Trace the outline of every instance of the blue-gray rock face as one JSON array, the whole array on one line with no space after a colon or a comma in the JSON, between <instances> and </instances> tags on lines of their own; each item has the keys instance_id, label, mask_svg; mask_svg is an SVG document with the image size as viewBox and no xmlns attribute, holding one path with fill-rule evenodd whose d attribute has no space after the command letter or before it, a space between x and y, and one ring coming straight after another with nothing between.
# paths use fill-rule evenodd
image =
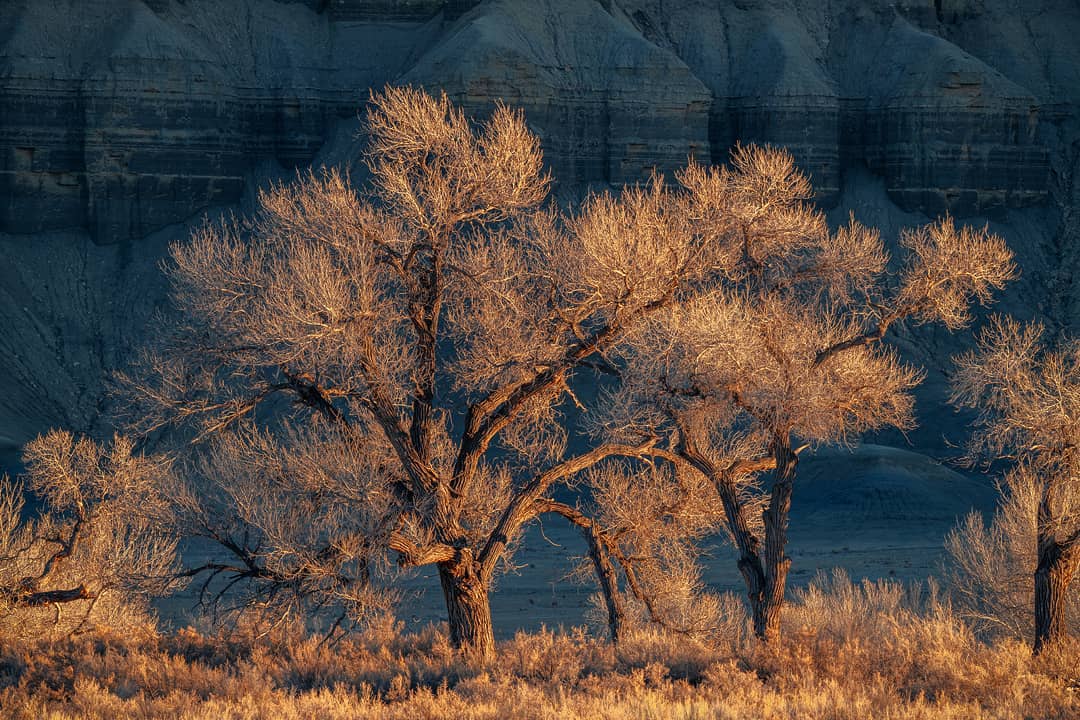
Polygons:
<instances>
[{"instance_id":1,"label":"blue-gray rock face","mask_svg":"<svg viewBox=\"0 0 1080 720\"><path fill-rule=\"evenodd\" d=\"M163 295L152 267L166 245L209 209L240 205L259 182L313 162L357 162L362 141L358 116L371 88L406 82L444 90L474 113L485 113L497 99L522 108L540 136L561 194L571 198L586 188L631 182L684 164L688 156L721 163L735 142L785 144L811 174L821 201L842 217L852 208L887 231L947 210L978 223L993 217L999 230L1017 242L1026 273L1004 307L1069 327L1076 315L1070 280L1077 258L1080 68L1080 7L1068 0L1034 0L1018 6L1006 0L740 0L292 0L0 0L0 413L0 444L13 447L50 423L92 430L100 413L101 378L137 339L140 320ZM951 346L930 340L914 359L946 362Z\"/></svg>"},{"instance_id":2,"label":"blue-gray rock face","mask_svg":"<svg viewBox=\"0 0 1080 720\"><path fill-rule=\"evenodd\" d=\"M557 179L568 185L627 182L683 162L688 155L721 162L735 141L788 145L811 173L824 202L834 201L844 168L862 163L885 178L889 195L903 208L971 214L994 208L1042 203L1048 194L1048 145L1039 137L1040 121L1062 114L1061 102L1009 77L1012 66L980 59L949 40L950 32L981 21L977 9L939 10L913 3L896 11L887 3L835 3L828 15L817 4L658 2L646 0L507 0L485 3L432 0L312 0L294 3L98 0L74 4L47 0L10 0L1 44L4 113L0 120L0 231L21 234L81 226L100 244L138 238L208 207L239 201L248 177L262 160L292 167L309 163L339 121L355 116L369 88L406 80L440 88L481 112L497 97L524 108L541 133ZM1016 39L1022 49L1045 53L1033 31Z\"/></svg>"},{"instance_id":3,"label":"blue-gray rock face","mask_svg":"<svg viewBox=\"0 0 1080 720\"><path fill-rule=\"evenodd\" d=\"M310 162L337 120L355 115L369 88L389 82L408 66L407 57L431 43L434 29L416 21L417 12L431 18L439 3L382 3L411 6L393 25L351 22L340 1L320 14L321 2L282 4L270 2L196 3L91 0L74 4L26 0L6 17L0 56L4 111L0 116L0 231L19 234L83 227L102 245L137 238L213 206L237 202L252 171L261 160L292 167Z\"/></svg>"}]
</instances>

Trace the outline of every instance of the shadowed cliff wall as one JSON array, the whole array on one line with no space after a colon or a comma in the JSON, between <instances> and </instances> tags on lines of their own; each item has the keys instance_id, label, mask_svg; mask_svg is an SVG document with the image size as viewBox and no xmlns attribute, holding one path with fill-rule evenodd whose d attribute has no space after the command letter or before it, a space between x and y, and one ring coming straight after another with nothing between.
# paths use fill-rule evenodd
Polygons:
<instances>
[{"instance_id":1,"label":"shadowed cliff wall","mask_svg":"<svg viewBox=\"0 0 1080 720\"><path fill-rule=\"evenodd\" d=\"M259 183L316 162L357 163L363 140L359 113L372 87L407 82L446 92L474 113L488 112L497 99L522 108L539 134L562 198L577 198L584 189L634 182L687 161L722 162L735 141L785 144L811 174L821 202L839 219L851 209L892 237L900 226L945 211L1004 233L1021 256L1024 274L1000 307L1070 329L1079 315L1071 286L1077 260L1080 146L1075 110L1080 93L1080 8L1067 0L1036 0L1018 7L1005 0L833 0L742 0L734 3L699 0L243 0L0 0L0 372L0 455L51 424L104 432L102 380L139 341L142 325L164 294L155 263L205 212L244 206ZM915 330L900 332L913 360L943 366L960 342ZM924 396L940 399L943 380L932 373Z\"/></svg>"}]
</instances>

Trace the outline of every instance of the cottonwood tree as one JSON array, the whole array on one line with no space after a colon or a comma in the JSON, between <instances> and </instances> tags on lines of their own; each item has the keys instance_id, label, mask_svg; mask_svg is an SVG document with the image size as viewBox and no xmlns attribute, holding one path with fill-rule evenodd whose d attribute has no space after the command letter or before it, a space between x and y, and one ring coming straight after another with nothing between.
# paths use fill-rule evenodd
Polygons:
<instances>
[{"instance_id":1,"label":"cottonwood tree","mask_svg":"<svg viewBox=\"0 0 1080 720\"><path fill-rule=\"evenodd\" d=\"M153 501L156 481L170 470L161 459L133 454L131 442L119 437L106 447L63 431L53 431L31 442L25 449L28 487L41 502L41 509L32 520L23 520L23 485L0 477L0 635L31 637L72 632L99 622L121 629L147 622L146 597L172 588L176 572L176 540L151 529L130 510Z\"/></svg>"},{"instance_id":2,"label":"cottonwood tree","mask_svg":"<svg viewBox=\"0 0 1080 720\"><path fill-rule=\"evenodd\" d=\"M977 408L976 430L970 444L971 458L1002 457L1015 462L1002 483L1007 494L988 532L972 518L953 539L953 557L959 562L960 580L970 579L973 605L1015 628L1027 624L1015 607L1019 598L1033 600L1035 653L1068 635L1070 611L1076 612L1078 597L1073 581L1080 565L1080 342L1068 339L1050 348L1039 323L1022 324L1008 318L995 317L981 334L977 350L957 358L953 401L960 406ZM993 552L996 557L988 558L980 550ZM1023 585L1021 590L1016 583L1019 572ZM1013 567L1002 567L1011 558ZM989 582L1003 583L991 588Z\"/></svg>"},{"instance_id":3,"label":"cottonwood tree","mask_svg":"<svg viewBox=\"0 0 1080 720\"><path fill-rule=\"evenodd\" d=\"M768 641L777 638L789 561L784 552L799 450L823 443L850 443L867 431L888 426L904 429L913 424L911 390L922 377L882 344L888 329L898 321L939 322L953 330L968 324L972 300L984 301L1013 274L1011 256L1001 240L984 230L958 229L948 218L900 235L906 255L898 272L888 272L889 258L878 233L855 222L830 233L820 212L807 203L811 188L785 151L752 149L736 150L731 168L688 167L679 177L685 193L687 217L695 224L724 229L715 235L720 278L710 291L655 314L633 331L618 350L621 382L592 423L596 434L610 442L632 443L659 435L667 437L668 461L708 479L714 491L705 503L723 511L725 527L738 552L738 566L747 586L755 634Z\"/></svg>"},{"instance_id":4,"label":"cottonwood tree","mask_svg":"<svg viewBox=\"0 0 1080 720\"><path fill-rule=\"evenodd\" d=\"M654 453L657 437L570 447L565 409L579 403L570 381L583 373L611 371L606 357L650 316L709 291L722 270L738 260L721 236L734 230L720 209L704 218L710 187L673 189L656 179L642 187L592 197L571 217L544 206L549 184L539 146L520 114L499 106L485 123L474 124L446 100L410 89L390 88L374 96L368 116L370 193L360 196L340 171L313 173L260 193L258 211L246 221L207 225L173 250L168 270L177 320L125 382L141 431L181 425L206 444L181 488L168 491L183 499L173 517L186 532L211 538L234 559L190 568L191 573L248 581L269 596L313 593L342 600L358 612L379 605L388 565L437 567L454 644L486 657L494 650L488 594L495 576L508 562L525 526L546 512L561 515L584 529L604 587L615 574L588 516L551 496L554 489L611 455L638 459Z\"/></svg>"},{"instance_id":5,"label":"cottonwood tree","mask_svg":"<svg viewBox=\"0 0 1080 720\"><path fill-rule=\"evenodd\" d=\"M973 511L945 538L950 561L948 568L950 589L958 610L981 631L993 633L1002 633L1021 638L1032 638L1034 634L1034 574L1038 565L1037 521L1044 483L1042 477L1019 465L999 480L1000 502L989 526L981 513ZM1080 594L1073 589L1065 597L1065 628L1074 634L1080 626Z\"/></svg>"},{"instance_id":6,"label":"cottonwood tree","mask_svg":"<svg viewBox=\"0 0 1080 720\"><path fill-rule=\"evenodd\" d=\"M653 623L668 631L702 639L714 638L732 627L731 618L744 616L740 602L737 615L731 612L731 600L708 590L702 578L702 544L723 529L723 513L712 501L713 489L706 478L675 465L656 463L605 462L584 474L584 483L590 490L581 526L589 529L604 558L611 560L612 576L602 585L606 614L612 636L618 638L623 625ZM582 576L593 574L600 568L593 553L578 569ZM619 589L620 573L633 604L628 604ZM658 448L655 458L662 458L668 453Z\"/></svg>"}]
</instances>

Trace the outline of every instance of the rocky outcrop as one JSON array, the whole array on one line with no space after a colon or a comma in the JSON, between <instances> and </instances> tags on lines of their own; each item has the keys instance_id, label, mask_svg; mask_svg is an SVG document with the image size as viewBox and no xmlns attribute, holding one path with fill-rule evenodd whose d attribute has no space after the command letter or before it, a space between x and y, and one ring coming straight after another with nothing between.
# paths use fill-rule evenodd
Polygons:
<instances>
[{"instance_id":1,"label":"rocky outcrop","mask_svg":"<svg viewBox=\"0 0 1080 720\"><path fill-rule=\"evenodd\" d=\"M772 2L716 4L689 2L676 4L629 0L622 5L644 33L669 44L711 90L710 137L713 160L720 163L734 142L766 142L788 146L812 175L824 203L834 203L844 170L863 164L885 178L890 197L902 207L936 213L947 209L961 215L1044 202L1047 191L1047 146L1038 138L1039 112L1045 101L995 68L940 35L947 26L937 21L931 4L895 8L892 3L788 3Z\"/></svg>"},{"instance_id":2,"label":"rocky outcrop","mask_svg":"<svg viewBox=\"0 0 1080 720\"><path fill-rule=\"evenodd\" d=\"M48 423L92 424L103 372L115 365L123 326L146 313L116 310L114 296L150 306L162 292L150 279L161 249L207 211L242 204L259 182L313 162L357 162L362 141L357 115L371 88L402 81L444 90L474 113L485 113L497 99L524 108L543 145L563 197L576 197L586 188L638 181L655 170L667 171L693 158L721 163L736 141L787 145L812 176L820 201L842 217L851 206L888 228L947 210L978 223L987 218L1022 246L1026 277L1013 292L1017 309L1045 313L1066 327L1078 313L1070 276L1080 262L1077 105L1080 95L1080 9L1070 0L1034 0L1019 6L1000 0L739 0L310 0L6 0L0 16L0 245L6 267L0 273L0 434L15 444ZM92 293L41 293L33 273L67 273L94 287ZM59 367L67 368L78 403L54 397Z\"/></svg>"},{"instance_id":3,"label":"rocky outcrop","mask_svg":"<svg viewBox=\"0 0 1080 720\"><path fill-rule=\"evenodd\" d=\"M284 3L255 0L224 4L193 0L89 0L75 5L57 0L15 0L0 29L4 112L0 119L0 231L21 234L81 226L100 244L137 238L212 206L237 202L254 168L268 161L288 168L309 163L339 121L354 117L369 88L405 80L443 88L477 112L499 99L524 107L540 133L557 178L570 185L629 182L684 162L688 155L720 162L735 141L786 144L812 174L824 202L834 201L844 168L863 163L885 178L890 196L903 207L970 214L997 207L1036 204L1047 199L1048 149L1038 136L1041 120L1062 111L1043 93L1008 78L1009 67L993 67L945 37L980 15L955 3L849 3L823 10L818 3L660 3L653 0L490 0L308 0Z\"/></svg>"},{"instance_id":4,"label":"rocky outcrop","mask_svg":"<svg viewBox=\"0 0 1080 720\"><path fill-rule=\"evenodd\" d=\"M621 184L646 180L654 170L667 171L684 164L689 156L708 161L709 145L707 130L711 93L673 51L648 41L629 20L598 3L569 0L537 0L528 3L505 0L484 3L449 29L401 78L402 82L441 88L473 113L487 112L496 98L524 110L529 122L540 132L546 158L558 183L575 188L588 184Z\"/></svg>"},{"instance_id":5,"label":"rocky outcrop","mask_svg":"<svg viewBox=\"0 0 1080 720\"><path fill-rule=\"evenodd\" d=\"M317 14L323 3L120 2L93 0L76 4L25 0L8 15L0 57L4 110L0 119L0 232L31 233L67 228L86 228L97 243L109 243L138 238L213 206L238 202L253 168L267 160L290 168L310 161L337 120L355 115L370 87L385 84L406 69L415 46L430 43L430 24L413 18L390 27L370 23L336 22L332 8Z\"/></svg>"}]
</instances>

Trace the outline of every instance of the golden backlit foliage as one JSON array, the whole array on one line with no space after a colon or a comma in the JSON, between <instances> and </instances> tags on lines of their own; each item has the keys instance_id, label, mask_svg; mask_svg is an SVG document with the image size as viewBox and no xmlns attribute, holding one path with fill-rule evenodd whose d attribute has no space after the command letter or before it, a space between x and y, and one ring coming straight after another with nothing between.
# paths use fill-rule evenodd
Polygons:
<instances>
[{"instance_id":1,"label":"golden backlit foliage","mask_svg":"<svg viewBox=\"0 0 1080 720\"><path fill-rule=\"evenodd\" d=\"M370 186L362 194L338 169L312 172L260 192L257 210L246 219L207 224L173 249L168 270L175 316L125 383L137 429L204 441L165 495L183 500L160 520L175 532L209 538L234 559L190 568L208 593L245 580L255 604L284 616L301 602L339 606L353 620L380 613L392 603L395 566L437 565L454 643L488 656L493 646L488 595L496 574L507 567L524 528L544 514L557 514L581 529L618 633L622 582L659 622L691 628L709 624L676 608L709 607L697 595L696 540L721 525L737 539L763 636L776 623L787 570L782 548L798 443L846 442L868 429L910 424L910 389L920 376L876 343L899 320L962 325L971 302L985 299L1013 273L1010 254L998 238L942 221L904 235L908 252L898 273L887 273L888 256L877 233L854 222L833 233L810 200L811 186L782 149L737 148L728 167L689 165L669 184L659 176L639 186L593 195L572 213L545 204L549 184L538 142L519 113L501 106L475 124L445 98L392 86L373 96L368 116ZM597 497L623 498L639 482L637 524L624 530L610 508L561 502L554 493L612 457L626 463L591 474ZM571 436L570 408L600 411L573 390L606 374L619 380L591 439ZM764 504L758 477L776 467L772 499ZM753 534L763 506L774 530Z\"/></svg>"},{"instance_id":2,"label":"golden backlit foliage","mask_svg":"<svg viewBox=\"0 0 1080 720\"><path fill-rule=\"evenodd\" d=\"M1028 639L1034 636L1035 585L1034 578L1038 563L1037 522L1044 481L1026 468L1018 468L1006 474L999 485L1001 496L998 509L988 525L981 513L971 513L946 537L949 560L949 587L956 599L958 612L976 628L993 636L1001 635ZM1065 596L1065 627L1072 635L1080 631L1080 594L1074 584Z\"/></svg>"},{"instance_id":3,"label":"golden backlit foliage","mask_svg":"<svg viewBox=\"0 0 1080 720\"><path fill-rule=\"evenodd\" d=\"M102 626L125 631L151 630L153 625L146 608L149 596L166 592L176 584L176 539L155 532L135 509L157 502L157 494L150 489L170 471L167 462L133 453L131 442L118 436L107 447L63 431L52 431L28 444L24 455L28 488L41 505L33 520L23 520L23 485L0 477L0 638L48 638Z\"/></svg>"},{"instance_id":4,"label":"golden backlit foliage","mask_svg":"<svg viewBox=\"0 0 1080 720\"><path fill-rule=\"evenodd\" d=\"M701 257L715 272L710 289L652 314L607 355L620 380L589 420L596 438L630 444L657 437L679 471L670 474L701 514L708 507L736 545L759 636L775 637L789 562L783 551L798 451L821 444L854 442L862 433L885 427L908 429L914 424L912 391L922 373L902 363L882 341L895 322L939 323L956 330L970 322L972 303L988 303L992 292L1014 276L1012 256L1001 239L984 230L956 227L951 217L902 233L898 241L905 254L896 271L890 271L890 258L878 232L855 221L830 232L821 211L809 203L810 185L784 150L738 147L730 167L706 168L692 164L678 175L679 187L650 191L656 205L677 210L681 220L705 235ZM693 584L698 574L693 563L681 564L679 585ZM603 481L594 487L603 505L607 496ZM661 242L654 242L648 252L662 258ZM712 492L687 490L703 484Z\"/></svg>"},{"instance_id":5,"label":"golden backlit foliage","mask_svg":"<svg viewBox=\"0 0 1080 720\"><path fill-rule=\"evenodd\" d=\"M1076 629L1080 618L1080 590L1073 583L1080 566L1080 341L1065 339L1052 348L1046 340L1044 328L1038 324L1022 324L1009 318L994 317L981 334L977 350L957 358L953 401L960 406L977 408L979 413L970 446L971 460L1005 458L1012 462L1001 484L1003 501L989 529L977 518L970 518L951 536L949 544L967 611L984 623L1027 636L1034 634L1036 650Z\"/></svg>"},{"instance_id":6,"label":"golden backlit foliage","mask_svg":"<svg viewBox=\"0 0 1080 720\"><path fill-rule=\"evenodd\" d=\"M18 643L0 652L0 704L6 717L198 718L460 718L474 720L517 718L524 720L675 718L842 720L873 718L968 720L1017 717L1070 720L1080 712L1076 688L1080 646L1066 645L1033 658L1027 647L1012 639L989 644L978 641L931 588L883 582L857 584L837 575L815 580L784 609L784 645L758 644L745 629L748 619L741 605L729 606L727 625L745 630L709 644L653 629L629 632L618 648L579 631L522 633L500 643L492 663L469 663L455 650L445 629L430 628L418 634L403 634L396 627L378 628L329 644L282 629L260 639L207 637L188 630L164 637L136 639L106 634L52 643Z\"/></svg>"},{"instance_id":7,"label":"golden backlit foliage","mask_svg":"<svg viewBox=\"0 0 1080 720\"><path fill-rule=\"evenodd\" d=\"M550 497L552 489L611 454L643 456L652 444L607 444L569 453L563 407L574 401L569 383L650 314L706 287L714 269L700 251L705 239L662 200L670 196L660 183L597 201L573 219L541 205L548 188L537 140L519 114L502 107L477 126L446 100L407 88L389 88L373 97L369 118L370 197L355 192L344 173L328 169L261 192L258 211L246 220L205 226L187 243L175 245L169 270L177 319L126 385L138 429L146 432L170 426L207 441L202 458L184 465L186 490L170 487L167 493L192 500L172 525L178 532L211 538L238 560L191 569L203 576L254 581L260 603L310 596L343 602L354 618L383 608L381 591L393 577L388 555L404 566L438 564L455 641L489 653L492 641L487 596L494 574L506 564L523 528L543 513L573 514ZM249 499L269 495L275 500L257 513ZM656 266L645 276L643 262L651 255ZM331 456L344 465L318 464ZM666 243L662 258L654 243Z\"/></svg>"}]
</instances>

